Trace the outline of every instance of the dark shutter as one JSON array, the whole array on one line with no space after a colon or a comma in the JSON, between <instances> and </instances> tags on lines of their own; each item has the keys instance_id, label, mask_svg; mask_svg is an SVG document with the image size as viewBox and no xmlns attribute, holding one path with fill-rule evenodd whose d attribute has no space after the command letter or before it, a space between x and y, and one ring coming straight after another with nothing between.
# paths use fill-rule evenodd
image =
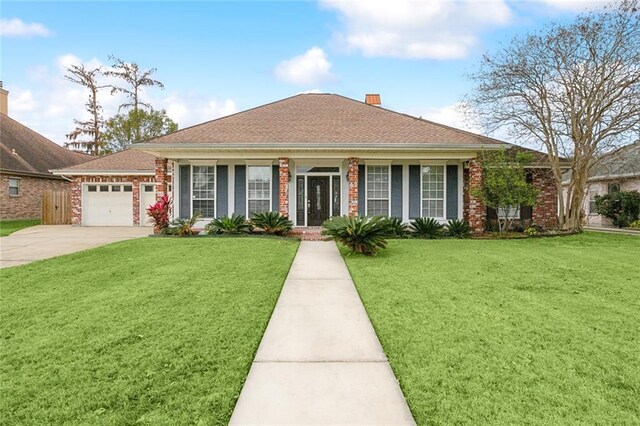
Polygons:
<instances>
[{"instance_id":1,"label":"dark shutter","mask_svg":"<svg viewBox=\"0 0 640 426\"><path fill-rule=\"evenodd\" d=\"M402 218L402 205L403 201L402 197L403 171L401 165L392 165L391 168L391 216L394 217Z\"/></svg>"},{"instance_id":2,"label":"dark shutter","mask_svg":"<svg viewBox=\"0 0 640 426\"><path fill-rule=\"evenodd\" d=\"M228 166L224 165L222 166L217 166L217 170L216 172L217 176L216 189L216 213L218 217L228 216Z\"/></svg>"},{"instance_id":3,"label":"dark shutter","mask_svg":"<svg viewBox=\"0 0 640 426\"><path fill-rule=\"evenodd\" d=\"M358 213L361 217L366 215L365 205L366 193L365 181L366 165L359 165L358 168Z\"/></svg>"},{"instance_id":4,"label":"dark shutter","mask_svg":"<svg viewBox=\"0 0 640 426\"><path fill-rule=\"evenodd\" d=\"M458 165L446 165L446 189L447 202L446 209L446 219L458 219Z\"/></svg>"},{"instance_id":5,"label":"dark shutter","mask_svg":"<svg viewBox=\"0 0 640 426\"><path fill-rule=\"evenodd\" d=\"M532 219L532 215L533 209L531 206L521 206L520 209L520 219L523 220L528 220ZM527 170L525 173L526 182L530 184L534 183L533 182L533 174L531 170Z\"/></svg>"},{"instance_id":6,"label":"dark shutter","mask_svg":"<svg viewBox=\"0 0 640 426\"><path fill-rule=\"evenodd\" d=\"M275 165L276 166L272 166L272 186L271 184L272 190L272 211L279 211L279 166Z\"/></svg>"},{"instance_id":7,"label":"dark shutter","mask_svg":"<svg viewBox=\"0 0 640 426\"><path fill-rule=\"evenodd\" d=\"M235 213L237 213L246 216L246 166L242 165L235 165L235 187L234 192L235 196L234 200L235 204Z\"/></svg>"},{"instance_id":8,"label":"dark shutter","mask_svg":"<svg viewBox=\"0 0 640 426\"><path fill-rule=\"evenodd\" d=\"M188 165L179 165L179 174L180 181L179 190L179 218L189 218L191 215L190 209L191 205L190 186L191 188L191 177L190 173L191 167Z\"/></svg>"},{"instance_id":9,"label":"dark shutter","mask_svg":"<svg viewBox=\"0 0 640 426\"><path fill-rule=\"evenodd\" d=\"M421 216L421 187L420 189L421 177L420 178L421 167L418 165L409 165L409 218L413 219L417 218Z\"/></svg>"}]
</instances>

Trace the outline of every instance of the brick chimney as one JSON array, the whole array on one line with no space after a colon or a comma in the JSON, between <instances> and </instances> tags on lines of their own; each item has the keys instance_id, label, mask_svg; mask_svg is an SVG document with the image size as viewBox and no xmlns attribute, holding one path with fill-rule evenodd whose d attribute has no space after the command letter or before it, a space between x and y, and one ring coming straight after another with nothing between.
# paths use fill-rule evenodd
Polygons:
<instances>
[{"instance_id":1,"label":"brick chimney","mask_svg":"<svg viewBox=\"0 0 640 426\"><path fill-rule=\"evenodd\" d=\"M377 106L381 106L381 99L379 94L366 94L365 97L365 103L371 105Z\"/></svg>"},{"instance_id":2,"label":"brick chimney","mask_svg":"<svg viewBox=\"0 0 640 426\"><path fill-rule=\"evenodd\" d=\"M8 96L9 92L3 89L3 84L1 80L0 83L0 113L6 115L8 115Z\"/></svg>"}]
</instances>

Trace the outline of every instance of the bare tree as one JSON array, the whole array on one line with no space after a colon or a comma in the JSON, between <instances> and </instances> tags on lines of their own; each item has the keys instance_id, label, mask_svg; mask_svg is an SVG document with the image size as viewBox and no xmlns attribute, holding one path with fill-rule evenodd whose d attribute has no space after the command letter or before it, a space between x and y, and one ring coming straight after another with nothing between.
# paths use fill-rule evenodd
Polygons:
<instances>
[{"instance_id":1,"label":"bare tree","mask_svg":"<svg viewBox=\"0 0 640 426\"><path fill-rule=\"evenodd\" d=\"M102 89L110 86L98 84L98 79L102 72L100 67L91 69L87 69L83 63L66 68L66 73L65 78L74 83L83 86L89 90L89 96L85 108L90 117L88 120L82 120L74 119L75 129L66 135L68 142L64 144L66 147L81 150L93 155L99 155L102 151L102 129L105 123L102 114L102 107L98 100L98 92Z\"/></svg>"},{"instance_id":2,"label":"bare tree","mask_svg":"<svg viewBox=\"0 0 640 426\"><path fill-rule=\"evenodd\" d=\"M127 96L128 102L121 105L119 109L126 108L131 108L137 117L138 111L141 106L152 109L151 105L140 100L141 90L145 87L156 87L164 88L164 85L159 81L152 78L152 74L156 72L156 68L142 71L136 62L128 63L111 55L109 58L113 61L112 69L105 72L105 75L116 77L125 81L128 86L124 87L112 86L111 94L122 93ZM138 141L141 136L141 128L134 129L135 140Z\"/></svg>"},{"instance_id":3,"label":"bare tree","mask_svg":"<svg viewBox=\"0 0 640 426\"><path fill-rule=\"evenodd\" d=\"M563 229L580 230L582 209L589 169L596 163L599 155L635 138L640 121L640 23L639 0L624 0L603 10L588 12L578 16L573 23L552 25L541 32L514 39L510 44L492 55L485 55L479 68L470 78L476 83L475 91L466 102L490 132L505 127L517 141L545 146L559 194L563 193L563 158L568 159L571 171L567 194L559 199L559 224Z\"/></svg>"}]
</instances>

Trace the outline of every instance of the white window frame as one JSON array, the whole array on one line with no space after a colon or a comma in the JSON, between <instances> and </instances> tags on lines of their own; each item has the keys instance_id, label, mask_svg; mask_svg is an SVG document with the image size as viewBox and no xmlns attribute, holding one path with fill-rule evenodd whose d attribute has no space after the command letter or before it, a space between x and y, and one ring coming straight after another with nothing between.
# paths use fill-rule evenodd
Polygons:
<instances>
[{"instance_id":1,"label":"white window frame","mask_svg":"<svg viewBox=\"0 0 640 426\"><path fill-rule=\"evenodd\" d=\"M520 219L521 213L521 207L522 206L519 205L515 206L509 206L509 210L508 211L510 220L511 219ZM506 210L502 208L498 208L496 213L499 219L506 219L505 211Z\"/></svg>"},{"instance_id":2,"label":"white window frame","mask_svg":"<svg viewBox=\"0 0 640 426\"><path fill-rule=\"evenodd\" d=\"M431 217L436 220L442 221L446 221L447 213L447 166L446 162L420 162L420 209L421 217ZM424 201L441 200L434 198L423 198L424 188L424 176L423 167L435 167L437 166L442 167L443 169L443 216L441 217L425 216L424 207Z\"/></svg>"},{"instance_id":3,"label":"white window frame","mask_svg":"<svg viewBox=\"0 0 640 426\"><path fill-rule=\"evenodd\" d=\"M17 177L9 177L7 182L8 186L7 190L10 197L20 197L21 195L21 178ZM11 190L12 188L16 188L17 189L17 193L15 194L11 194ZM11 185L11 181L15 181L17 185L13 186Z\"/></svg>"},{"instance_id":4,"label":"white window frame","mask_svg":"<svg viewBox=\"0 0 640 426\"><path fill-rule=\"evenodd\" d=\"M267 199L250 199L249 194L249 185L250 175L249 171L251 167L269 167L269 188L268 195L269 207L267 211L272 211L272 207L273 179L273 161L257 162L251 162L246 164L246 175L245 179L246 197L246 204L245 209L247 217L251 216L250 215L249 205L251 200L256 201L264 201Z\"/></svg>"},{"instance_id":5,"label":"white window frame","mask_svg":"<svg viewBox=\"0 0 640 426\"><path fill-rule=\"evenodd\" d=\"M217 216L217 188L218 184L217 169L217 163L202 164L197 163L193 164L190 164L190 207L192 216L195 214L194 203L195 200L193 192L194 184L194 167L214 167L214 199L206 198L201 198L197 201L209 201L213 200L214 204L214 217L201 217L200 220L213 219Z\"/></svg>"},{"instance_id":6,"label":"white window frame","mask_svg":"<svg viewBox=\"0 0 640 426\"><path fill-rule=\"evenodd\" d=\"M598 194L598 191L589 191L588 205L589 211L588 215L597 215L597 210L595 206L595 197L600 194ZM592 210L592 202L594 207Z\"/></svg>"},{"instance_id":7,"label":"white window frame","mask_svg":"<svg viewBox=\"0 0 640 426\"><path fill-rule=\"evenodd\" d=\"M368 161L365 165L365 183L364 181L365 189L365 215L369 217L369 212L368 208L370 197L369 198L368 177L369 166L378 167L387 167L388 179L388 189L387 198L371 198L372 201L381 201L386 200L388 207L386 216L390 218L391 204L391 178L392 180L391 171L391 166L390 162L376 162Z\"/></svg>"}]
</instances>

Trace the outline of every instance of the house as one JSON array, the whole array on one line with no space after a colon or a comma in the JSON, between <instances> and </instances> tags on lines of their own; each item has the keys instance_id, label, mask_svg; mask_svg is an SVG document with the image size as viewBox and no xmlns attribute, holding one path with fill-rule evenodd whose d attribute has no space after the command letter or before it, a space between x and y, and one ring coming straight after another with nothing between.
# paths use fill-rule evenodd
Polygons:
<instances>
[{"instance_id":1,"label":"house","mask_svg":"<svg viewBox=\"0 0 640 426\"><path fill-rule=\"evenodd\" d=\"M368 95L363 102L332 94L300 94L133 145L132 149L146 152L155 156L156 197L161 197L172 183L173 213L175 217L188 217L199 211L206 220L236 213L248 216L255 212L276 211L288 216L297 227L320 226L325 219L340 215L382 215L399 217L406 221L419 217L432 217L443 222L449 219L467 219L476 233L485 230L487 208L468 191L471 186L480 184L483 176L478 156L484 151L509 148L504 142L389 110L380 106L380 97ZM557 190L549 168L540 163L529 170L532 182L542 190L537 204L530 212L532 220L543 227L554 227L557 222ZM176 171L171 178L168 172L170 163ZM81 223L79 213L74 223Z\"/></svg>"},{"instance_id":2,"label":"house","mask_svg":"<svg viewBox=\"0 0 640 426\"><path fill-rule=\"evenodd\" d=\"M7 107L8 92L0 87L0 219L32 219L41 218L42 212L42 197L45 190L63 191L71 188L68 180L60 176L53 175L49 170L77 164L91 160L90 156L70 151L64 148L9 117Z\"/></svg>"},{"instance_id":3,"label":"house","mask_svg":"<svg viewBox=\"0 0 640 426\"><path fill-rule=\"evenodd\" d=\"M595 201L596 195L603 195L609 193L623 191L640 191L640 140L625 146L603 156L593 163L589 171L583 207L585 225L596 227L612 227L611 220L598 214L596 210ZM569 175L565 179L565 186L568 185Z\"/></svg>"},{"instance_id":4,"label":"house","mask_svg":"<svg viewBox=\"0 0 640 426\"><path fill-rule=\"evenodd\" d=\"M65 177L71 181L72 224L90 226L151 226L145 209L156 201L156 157L140 151L126 150L120 152L100 157L78 165L54 170L54 174Z\"/></svg>"}]
</instances>

